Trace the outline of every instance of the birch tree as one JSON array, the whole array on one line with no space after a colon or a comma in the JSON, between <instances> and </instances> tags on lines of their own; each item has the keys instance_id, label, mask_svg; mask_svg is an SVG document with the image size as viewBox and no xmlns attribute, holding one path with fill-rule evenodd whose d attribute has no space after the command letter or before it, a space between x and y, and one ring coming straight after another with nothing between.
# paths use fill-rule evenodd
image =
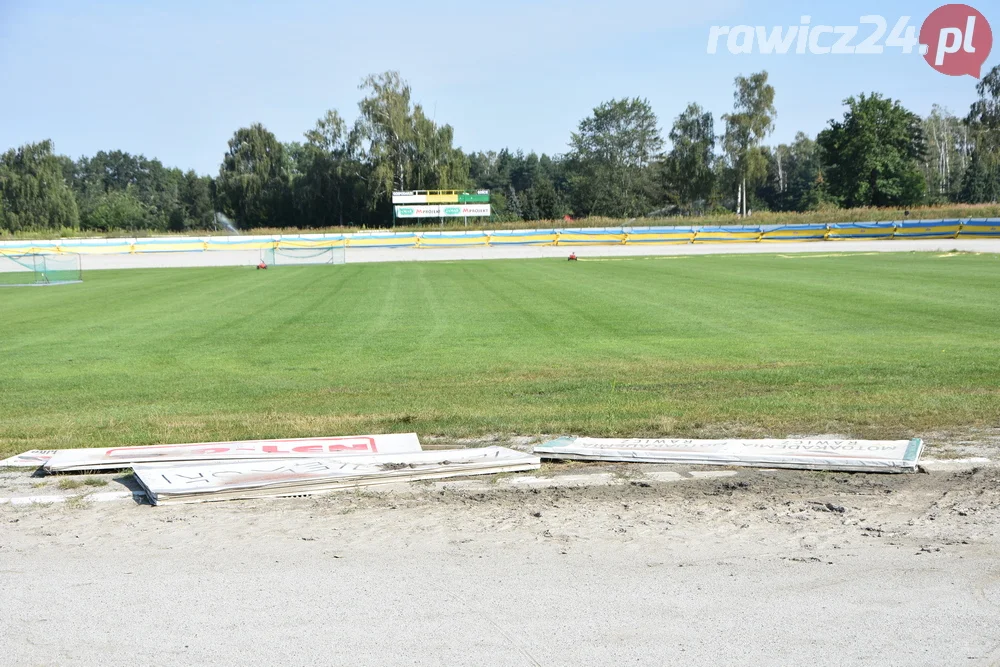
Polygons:
<instances>
[{"instance_id":1,"label":"birch tree","mask_svg":"<svg viewBox=\"0 0 1000 667\"><path fill-rule=\"evenodd\" d=\"M737 213L743 218L749 213L748 190L764 181L767 174L767 158L760 146L773 130L776 114L775 101L775 89L768 82L768 73L763 71L747 77L739 76L735 79L734 111L723 116L726 126L723 142L723 148L728 158L730 167L734 174L737 187Z\"/></svg>"}]
</instances>

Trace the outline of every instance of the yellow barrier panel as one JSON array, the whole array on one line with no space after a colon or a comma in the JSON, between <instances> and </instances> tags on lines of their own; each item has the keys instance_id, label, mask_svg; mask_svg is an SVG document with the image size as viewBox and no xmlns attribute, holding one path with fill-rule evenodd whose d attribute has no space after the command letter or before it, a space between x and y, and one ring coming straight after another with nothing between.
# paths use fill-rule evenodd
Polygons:
<instances>
[{"instance_id":1,"label":"yellow barrier panel","mask_svg":"<svg viewBox=\"0 0 1000 667\"><path fill-rule=\"evenodd\" d=\"M85 254L128 254L133 252L133 245L126 243L111 245L93 245L79 246L71 245L63 246L61 245L54 248L55 252L60 253ZM49 248L50 253L53 249Z\"/></svg>"},{"instance_id":2,"label":"yellow barrier panel","mask_svg":"<svg viewBox=\"0 0 1000 667\"><path fill-rule=\"evenodd\" d=\"M827 229L824 227L821 229L783 229L763 230L761 237L760 242L791 242L822 241L826 240Z\"/></svg>"},{"instance_id":3,"label":"yellow barrier panel","mask_svg":"<svg viewBox=\"0 0 1000 667\"><path fill-rule=\"evenodd\" d=\"M893 223L843 223L830 225L827 237L829 240L874 239L891 239L896 231Z\"/></svg>"},{"instance_id":4,"label":"yellow barrier panel","mask_svg":"<svg viewBox=\"0 0 1000 667\"><path fill-rule=\"evenodd\" d=\"M593 234L581 232L558 232L556 241L557 245L577 245L581 244L590 245L621 245L626 240L626 233L607 233Z\"/></svg>"},{"instance_id":5,"label":"yellow barrier panel","mask_svg":"<svg viewBox=\"0 0 1000 667\"><path fill-rule=\"evenodd\" d=\"M242 242L229 242L225 243L219 242L213 242L209 240L205 244L205 249L209 251L220 251L229 250L233 251L252 250L270 249L274 247L274 242L269 240L258 240Z\"/></svg>"},{"instance_id":6,"label":"yellow barrier panel","mask_svg":"<svg viewBox=\"0 0 1000 667\"><path fill-rule=\"evenodd\" d=\"M648 245L671 244L686 244L691 243L694 239L694 231L689 229L688 230L666 231L660 231L654 232L650 231L636 232L631 232L626 235L625 244Z\"/></svg>"},{"instance_id":7,"label":"yellow barrier panel","mask_svg":"<svg viewBox=\"0 0 1000 667\"><path fill-rule=\"evenodd\" d=\"M58 254L58 248L53 246L40 246L42 247L24 246L26 247L8 248L0 247L0 255L7 255L14 256L40 254Z\"/></svg>"},{"instance_id":8,"label":"yellow barrier panel","mask_svg":"<svg viewBox=\"0 0 1000 667\"><path fill-rule=\"evenodd\" d=\"M729 231L720 229L718 230L700 230L695 234L694 243L744 242L755 242L761 240L761 233L759 230L747 231Z\"/></svg>"},{"instance_id":9,"label":"yellow barrier panel","mask_svg":"<svg viewBox=\"0 0 1000 667\"><path fill-rule=\"evenodd\" d=\"M458 236L453 235L445 236L421 236L418 240L418 247L455 247L478 246L488 246L490 238L483 233L482 235Z\"/></svg>"},{"instance_id":10,"label":"yellow barrier panel","mask_svg":"<svg viewBox=\"0 0 1000 667\"><path fill-rule=\"evenodd\" d=\"M958 220L946 224L938 223L934 224L922 225L918 223L911 223L903 227L898 227L895 229L894 238L953 238L957 237L961 228L961 224Z\"/></svg>"},{"instance_id":11,"label":"yellow barrier panel","mask_svg":"<svg viewBox=\"0 0 1000 667\"><path fill-rule=\"evenodd\" d=\"M140 241L132 244L130 252L135 253L176 252L184 252L201 251L205 250L206 244L202 239L188 241L186 240L179 240L175 243L144 243Z\"/></svg>"},{"instance_id":12,"label":"yellow barrier panel","mask_svg":"<svg viewBox=\"0 0 1000 667\"><path fill-rule=\"evenodd\" d=\"M347 247L415 247L418 242L417 236L413 234L402 236L388 236L380 237L372 236L347 238Z\"/></svg>"},{"instance_id":13,"label":"yellow barrier panel","mask_svg":"<svg viewBox=\"0 0 1000 667\"><path fill-rule=\"evenodd\" d=\"M557 240L557 235L554 231L550 233L516 234L495 234L489 237L489 244L494 246L507 245L540 245L542 246L555 245Z\"/></svg>"},{"instance_id":14,"label":"yellow barrier panel","mask_svg":"<svg viewBox=\"0 0 1000 667\"><path fill-rule=\"evenodd\" d=\"M969 220L964 223L957 238L965 239L972 238L1000 238L1000 220Z\"/></svg>"},{"instance_id":15,"label":"yellow barrier panel","mask_svg":"<svg viewBox=\"0 0 1000 667\"><path fill-rule=\"evenodd\" d=\"M346 247L347 243L346 239L323 239L325 240L305 241L293 241L279 240L273 245L279 249L287 248L288 249L304 249L319 248Z\"/></svg>"}]
</instances>

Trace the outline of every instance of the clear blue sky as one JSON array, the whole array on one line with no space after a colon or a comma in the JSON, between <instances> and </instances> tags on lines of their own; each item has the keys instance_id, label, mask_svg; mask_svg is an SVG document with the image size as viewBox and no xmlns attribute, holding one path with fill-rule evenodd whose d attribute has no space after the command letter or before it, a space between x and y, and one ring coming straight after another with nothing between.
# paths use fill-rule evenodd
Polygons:
<instances>
[{"instance_id":1,"label":"clear blue sky","mask_svg":"<svg viewBox=\"0 0 1000 667\"><path fill-rule=\"evenodd\" d=\"M855 25L863 14L883 14L892 26L900 15L911 15L915 26L943 2L851 0L836 3L781 0L705 0L670 2L663 0L510 0L500 3L382 0L353 1L157 0L0 0L0 149L51 137L58 152L77 157L115 148L161 159L165 164L214 175L234 129L260 121L284 141L297 141L327 109L335 108L351 121L356 115L359 81L367 74L396 68L411 83L415 97L436 120L453 125L457 144L468 151L509 148L564 153L571 130L599 103L614 97L637 96L649 98L666 134L674 117L693 100L720 116L732 108L732 78L766 68L777 91L778 120L770 143L789 142L800 129L813 135L841 113L844 97L876 90L925 115L936 102L963 116L975 97L975 79L947 77L932 70L918 55L844 56L706 54L710 25L795 25L807 13L814 24ZM1000 13L992 1L972 0L993 24L998 43L985 68L1000 64Z\"/></svg>"}]
</instances>

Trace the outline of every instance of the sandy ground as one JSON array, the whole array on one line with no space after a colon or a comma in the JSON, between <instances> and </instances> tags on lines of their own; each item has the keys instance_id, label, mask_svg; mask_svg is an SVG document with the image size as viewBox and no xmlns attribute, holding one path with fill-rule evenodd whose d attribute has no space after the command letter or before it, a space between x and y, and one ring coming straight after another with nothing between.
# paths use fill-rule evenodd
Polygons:
<instances>
[{"instance_id":1,"label":"sandy ground","mask_svg":"<svg viewBox=\"0 0 1000 667\"><path fill-rule=\"evenodd\" d=\"M634 246L512 246L420 249L414 248L378 248L346 249L346 262L353 263L540 258L564 258L575 252L580 258L615 257L777 253L782 254L856 252L947 252L954 251L1000 253L1000 240L945 240L845 241L823 242L700 244ZM137 268L159 268L213 266L252 266L260 261L260 251L208 251L175 253L150 253L130 255L82 255L83 270Z\"/></svg>"},{"instance_id":2,"label":"sandy ground","mask_svg":"<svg viewBox=\"0 0 1000 667\"><path fill-rule=\"evenodd\" d=\"M715 469L707 479L689 467L548 464L540 474L444 484L412 485L378 493L346 492L322 497L157 507L128 502L0 506L0 617L5 636L4 665L208 664L387 665L998 665L1000 655L1000 467L959 462L929 465L930 474L891 476ZM125 489L131 480L118 476L108 488Z\"/></svg>"}]
</instances>

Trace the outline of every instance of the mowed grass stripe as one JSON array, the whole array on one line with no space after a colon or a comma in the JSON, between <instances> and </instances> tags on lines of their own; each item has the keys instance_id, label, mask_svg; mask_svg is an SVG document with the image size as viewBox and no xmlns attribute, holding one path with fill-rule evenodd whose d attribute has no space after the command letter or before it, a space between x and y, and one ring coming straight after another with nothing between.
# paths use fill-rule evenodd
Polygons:
<instances>
[{"instance_id":1,"label":"mowed grass stripe","mask_svg":"<svg viewBox=\"0 0 1000 667\"><path fill-rule=\"evenodd\" d=\"M89 272L82 285L0 291L0 455L27 449L417 430L420 434L460 437L500 433L622 435L773 435L833 431L872 437L907 437L945 428L995 424L1000 416L1000 259L991 255L890 254L787 259L777 256L719 256L578 263L550 260L281 267L264 272L241 268L144 270Z\"/></svg>"}]
</instances>

